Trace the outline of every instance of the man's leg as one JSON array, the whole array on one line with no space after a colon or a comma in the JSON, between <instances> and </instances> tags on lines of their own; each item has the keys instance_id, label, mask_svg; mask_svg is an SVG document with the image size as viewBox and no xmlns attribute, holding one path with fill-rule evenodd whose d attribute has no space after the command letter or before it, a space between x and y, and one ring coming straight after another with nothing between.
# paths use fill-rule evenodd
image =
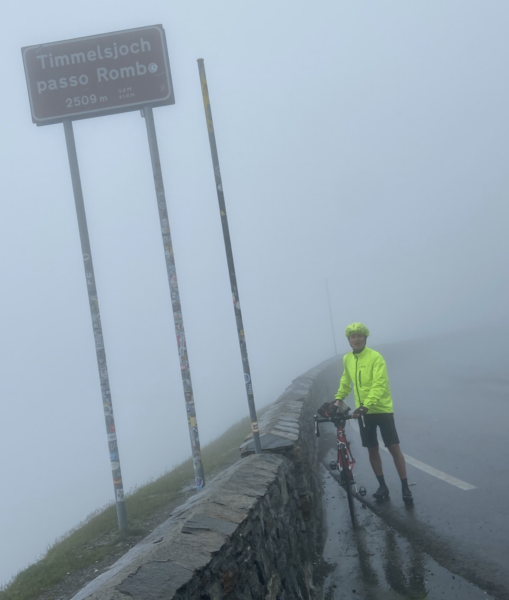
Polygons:
<instances>
[{"instance_id":1,"label":"man's leg","mask_svg":"<svg viewBox=\"0 0 509 600\"><path fill-rule=\"evenodd\" d=\"M379 446L377 446L372 448L368 448L369 456L370 463L374 472L377 477L383 476L383 471L381 458L379 450Z\"/></svg>"},{"instance_id":2,"label":"man's leg","mask_svg":"<svg viewBox=\"0 0 509 600\"><path fill-rule=\"evenodd\" d=\"M406 465L405 460L400 448L399 443L394 443L387 447L392 456L399 476L401 480L402 486L402 494L404 502L410 504L413 502L412 494L408 486L408 483L406 471Z\"/></svg>"},{"instance_id":3,"label":"man's leg","mask_svg":"<svg viewBox=\"0 0 509 600\"><path fill-rule=\"evenodd\" d=\"M375 474L379 482L379 489L372 495L377 499L381 499L385 498L389 496L389 491L386 485L383 473L382 463L378 445L374 447L368 447L370 463Z\"/></svg>"},{"instance_id":4,"label":"man's leg","mask_svg":"<svg viewBox=\"0 0 509 600\"><path fill-rule=\"evenodd\" d=\"M399 476L402 480L407 478L406 471L406 465L404 457L401 451L399 443L395 443L387 447L388 450L392 456Z\"/></svg>"},{"instance_id":5,"label":"man's leg","mask_svg":"<svg viewBox=\"0 0 509 600\"><path fill-rule=\"evenodd\" d=\"M377 424L376 419L369 415L365 415L359 419L360 432L362 441L362 445L368 449L369 455L370 463L379 483L379 487L373 495L376 499L382 499L389 496L389 491L386 485L383 473L382 463L377 438Z\"/></svg>"}]
</instances>

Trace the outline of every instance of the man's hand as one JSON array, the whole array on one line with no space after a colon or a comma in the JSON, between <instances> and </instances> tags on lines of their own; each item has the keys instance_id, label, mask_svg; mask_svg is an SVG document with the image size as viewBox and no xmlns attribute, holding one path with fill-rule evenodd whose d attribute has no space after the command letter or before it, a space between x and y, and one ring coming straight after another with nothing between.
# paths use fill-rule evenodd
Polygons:
<instances>
[{"instance_id":1,"label":"man's hand","mask_svg":"<svg viewBox=\"0 0 509 600\"><path fill-rule=\"evenodd\" d=\"M331 401L333 402L325 403L317 410L317 414L324 418L329 418L329 419L335 414L337 409L334 401Z\"/></svg>"},{"instance_id":2,"label":"man's hand","mask_svg":"<svg viewBox=\"0 0 509 600\"><path fill-rule=\"evenodd\" d=\"M356 419L357 419L368 412L368 408L364 407L366 406L362 406L358 408L352 413L352 417Z\"/></svg>"}]
</instances>

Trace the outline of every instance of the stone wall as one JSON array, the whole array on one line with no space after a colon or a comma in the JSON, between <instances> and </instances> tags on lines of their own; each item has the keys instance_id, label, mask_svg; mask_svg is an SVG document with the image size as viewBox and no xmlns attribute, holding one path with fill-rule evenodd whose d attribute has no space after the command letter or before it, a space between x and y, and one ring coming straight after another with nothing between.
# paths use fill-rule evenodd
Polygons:
<instances>
[{"instance_id":1,"label":"stone wall","mask_svg":"<svg viewBox=\"0 0 509 600\"><path fill-rule=\"evenodd\" d=\"M219 475L202 491L172 513L171 517L109 569L77 594L73 600L125 600L130 597L136 600L169 599L182 600L270 600L311 599L315 597L314 568L322 548L322 513L321 490L313 421L312 417L317 407L334 396L339 374L337 360L326 362L296 379L260 420L260 434L263 453L255 456L250 438L241 447L242 459Z\"/></svg>"}]
</instances>

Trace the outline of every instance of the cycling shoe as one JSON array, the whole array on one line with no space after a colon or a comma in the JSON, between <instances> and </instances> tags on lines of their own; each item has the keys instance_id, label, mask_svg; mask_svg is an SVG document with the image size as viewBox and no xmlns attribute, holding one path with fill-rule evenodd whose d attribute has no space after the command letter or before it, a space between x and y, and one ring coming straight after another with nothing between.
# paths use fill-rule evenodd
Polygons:
<instances>
[{"instance_id":1,"label":"cycling shoe","mask_svg":"<svg viewBox=\"0 0 509 600\"><path fill-rule=\"evenodd\" d=\"M413 497L411 492L409 488L407 487L402 490L402 495L403 501L407 504L412 504L413 502Z\"/></svg>"},{"instance_id":2,"label":"cycling shoe","mask_svg":"<svg viewBox=\"0 0 509 600\"><path fill-rule=\"evenodd\" d=\"M387 486L385 485L381 485L375 493L373 493L373 497L378 500L380 500L389 497L389 490Z\"/></svg>"}]
</instances>

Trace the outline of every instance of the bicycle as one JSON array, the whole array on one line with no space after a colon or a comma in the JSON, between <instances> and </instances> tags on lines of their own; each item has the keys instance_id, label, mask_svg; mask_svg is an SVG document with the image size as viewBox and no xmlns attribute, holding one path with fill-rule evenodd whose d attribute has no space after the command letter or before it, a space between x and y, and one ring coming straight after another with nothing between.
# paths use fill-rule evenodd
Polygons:
<instances>
[{"instance_id":1,"label":"bicycle","mask_svg":"<svg viewBox=\"0 0 509 600\"><path fill-rule=\"evenodd\" d=\"M334 406L335 410L331 410L330 414L323 413L327 415L323 417L314 414L315 428L315 436L320 437L319 423L332 422L337 430L337 461L331 461L329 465L331 471L340 470L339 483L346 491L352 524L354 529L356 528L356 522L352 486L355 490L355 494L362 496L366 496L366 490L363 485L357 491L357 487L353 472L353 468L355 461L350 449L350 445L347 439L345 430L346 422L354 417L348 414L351 409L343 402L341 407Z\"/></svg>"}]
</instances>

